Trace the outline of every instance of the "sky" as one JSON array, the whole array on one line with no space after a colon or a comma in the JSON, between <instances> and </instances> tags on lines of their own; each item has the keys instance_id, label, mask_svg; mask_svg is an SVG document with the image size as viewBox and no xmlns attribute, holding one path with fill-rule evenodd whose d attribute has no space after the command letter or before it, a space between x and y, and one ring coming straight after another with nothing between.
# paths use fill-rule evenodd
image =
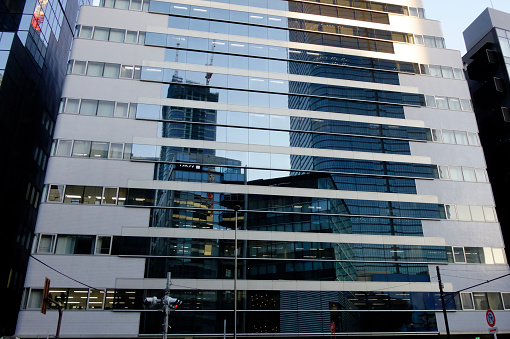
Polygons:
<instances>
[{"instance_id":1,"label":"sky","mask_svg":"<svg viewBox=\"0 0 510 339\"><path fill-rule=\"evenodd\" d=\"M427 18L441 21L447 48L460 50L462 55L466 52L462 33L469 25L484 9L493 5L494 9L510 13L510 0L423 0Z\"/></svg>"}]
</instances>

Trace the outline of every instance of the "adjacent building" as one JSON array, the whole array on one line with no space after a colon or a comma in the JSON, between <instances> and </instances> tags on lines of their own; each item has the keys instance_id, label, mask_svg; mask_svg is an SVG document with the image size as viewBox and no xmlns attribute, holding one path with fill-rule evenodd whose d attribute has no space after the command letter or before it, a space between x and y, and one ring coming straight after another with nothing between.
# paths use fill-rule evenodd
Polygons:
<instances>
[{"instance_id":1,"label":"adjacent building","mask_svg":"<svg viewBox=\"0 0 510 339\"><path fill-rule=\"evenodd\" d=\"M504 238L508 241L510 237L510 214L506 207L510 201L507 195L510 184L510 167L506 158L510 151L509 145L510 137L510 96L509 92L510 84L509 76L510 68L510 47L509 43L510 33L509 14L488 7L463 33L468 53L462 58L467 66L468 83L472 92L474 108L480 131L480 139L486 157L488 174L493 190L496 203L496 210L502 229Z\"/></svg>"},{"instance_id":2,"label":"adjacent building","mask_svg":"<svg viewBox=\"0 0 510 339\"><path fill-rule=\"evenodd\" d=\"M2 236L0 242L2 262L0 267L2 297L5 303L0 320L0 336L13 334L24 288L24 283L44 181L45 172L51 148L53 132L65 74L79 4L90 2L79 0L60 0L20 1L0 1L0 149L3 156L0 165L0 173L2 192L0 207Z\"/></svg>"},{"instance_id":3,"label":"adjacent building","mask_svg":"<svg viewBox=\"0 0 510 339\"><path fill-rule=\"evenodd\" d=\"M176 337L222 337L224 330L231 336L237 321L237 335L271 337L322 336L334 331L352 336L421 334L432 337L446 333L436 268L440 266L450 329L455 336L487 333L486 309L494 309L500 335L510 331L510 285L507 277L473 288L469 286L510 273L469 93L459 52L445 48L440 23L426 18L421 0L362 1L198 0L103 0L98 7L84 6L80 12L63 91L34 242L16 336L37 337L54 334L58 311L39 313L45 276L51 279L50 295L65 306L62 337L157 337L162 334L162 312L142 305L144 297L163 296L167 273L171 273L170 295L184 302L171 316L169 335Z\"/></svg>"}]
</instances>

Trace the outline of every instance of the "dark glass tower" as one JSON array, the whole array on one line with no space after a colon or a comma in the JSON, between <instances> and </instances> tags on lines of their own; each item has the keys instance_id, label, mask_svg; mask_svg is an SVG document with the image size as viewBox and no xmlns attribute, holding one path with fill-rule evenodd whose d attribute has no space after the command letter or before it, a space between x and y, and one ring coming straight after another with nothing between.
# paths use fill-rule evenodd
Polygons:
<instances>
[{"instance_id":1,"label":"dark glass tower","mask_svg":"<svg viewBox=\"0 0 510 339\"><path fill-rule=\"evenodd\" d=\"M7 1L1 0L0 5L0 147L3 156L0 165L0 173L2 192L0 200L2 220L1 253L2 260L1 273L2 294L5 305L0 322L0 335L10 335L14 333L33 236L45 173L46 166L50 151L57 110L60 99L73 30L81 0L58 1L54 0L21 0Z\"/></svg>"}]
</instances>

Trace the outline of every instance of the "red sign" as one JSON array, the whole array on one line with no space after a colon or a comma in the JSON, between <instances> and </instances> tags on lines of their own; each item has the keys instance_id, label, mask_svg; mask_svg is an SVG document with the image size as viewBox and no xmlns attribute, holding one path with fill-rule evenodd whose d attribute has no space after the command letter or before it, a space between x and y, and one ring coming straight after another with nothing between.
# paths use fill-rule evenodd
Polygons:
<instances>
[{"instance_id":1,"label":"red sign","mask_svg":"<svg viewBox=\"0 0 510 339\"><path fill-rule=\"evenodd\" d=\"M334 333L336 328L335 329L335 324L333 320L330 325L330 332L333 333Z\"/></svg>"},{"instance_id":2,"label":"red sign","mask_svg":"<svg viewBox=\"0 0 510 339\"><path fill-rule=\"evenodd\" d=\"M489 309L486 313L486 318L487 322L490 327L494 327L496 323L496 319L493 311Z\"/></svg>"}]
</instances>

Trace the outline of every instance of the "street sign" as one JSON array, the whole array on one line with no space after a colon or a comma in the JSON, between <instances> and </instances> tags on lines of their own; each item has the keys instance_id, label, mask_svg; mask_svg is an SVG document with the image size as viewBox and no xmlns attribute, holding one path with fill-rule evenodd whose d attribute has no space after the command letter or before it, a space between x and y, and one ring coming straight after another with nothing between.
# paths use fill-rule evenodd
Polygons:
<instances>
[{"instance_id":1,"label":"street sign","mask_svg":"<svg viewBox=\"0 0 510 339\"><path fill-rule=\"evenodd\" d=\"M491 327L493 328L489 328L489 332L490 334L494 334L498 333L498 328L496 327Z\"/></svg>"},{"instance_id":2,"label":"street sign","mask_svg":"<svg viewBox=\"0 0 510 339\"><path fill-rule=\"evenodd\" d=\"M490 327L494 327L496 323L496 319L493 311L489 309L486 313L486 318L487 322Z\"/></svg>"}]
</instances>

